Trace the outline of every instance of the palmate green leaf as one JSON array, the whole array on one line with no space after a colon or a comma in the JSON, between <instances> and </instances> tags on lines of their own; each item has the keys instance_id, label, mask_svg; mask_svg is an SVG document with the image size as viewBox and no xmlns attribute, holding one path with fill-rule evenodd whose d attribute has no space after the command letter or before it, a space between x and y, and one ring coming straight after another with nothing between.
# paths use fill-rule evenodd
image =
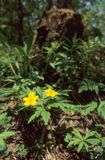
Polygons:
<instances>
[{"instance_id":1,"label":"palmate green leaf","mask_svg":"<svg viewBox=\"0 0 105 160\"><path fill-rule=\"evenodd\" d=\"M6 113L2 113L1 115L0 113L0 122L3 121L5 121L7 117L7 114Z\"/></svg>"},{"instance_id":2,"label":"palmate green leaf","mask_svg":"<svg viewBox=\"0 0 105 160\"><path fill-rule=\"evenodd\" d=\"M64 105L62 102L54 102L50 104L48 104L47 108L51 109L52 108L59 108Z\"/></svg>"},{"instance_id":3,"label":"palmate green leaf","mask_svg":"<svg viewBox=\"0 0 105 160\"><path fill-rule=\"evenodd\" d=\"M0 139L0 153L2 153L6 151L5 141L2 139Z\"/></svg>"},{"instance_id":4,"label":"palmate green leaf","mask_svg":"<svg viewBox=\"0 0 105 160\"><path fill-rule=\"evenodd\" d=\"M104 149L105 147L105 137L103 137L101 138L102 146Z\"/></svg>"},{"instance_id":5,"label":"palmate green leaf","mask_svg":"<svg viewBox=\"0 0 105 160\"><path fill-rule=\"evenodd\" d=\"M93 84L92 88L98 95L99 90L99 86L97 84Z\"/></svg>"},{"instance_id":6,"label":"palmate green leaf","mask_svg":"<svg viewBox=\"0 0 105 160\"><path fill-rule=\"evenodd\" d=\"M56 64L51 62L49 63L52 68L55 69Z\"/></svg>"},{"instance_id":7,"label":"palmate green leaf","mask_svg":"<svg viewBox=\"0 0 105 160\"><path fill-rule=\"evenodd\" d=\"M87 139L86 142L92 145L98 145L100 142L100 140L96 138L90 138L92 139Z\"/></svg>"},{"instance_id":8,"label":"palmate green leaf","mask_svg":"<svg viewBox=\"0 0 105 160\"><path fill-rule=\"evenodd\" d=\"M42 107L38 107L36 110L29 119L28 121L28 125L30 123L41 115L41 113L43 110L43 108Z\"/></svg>"},{"instance_id":9,"label":"palmate green leaf","mask_svg":"<svg viewBox=\"0 0 105 160\"><path fill-rule=\"evenodd\" d=\"M36 88L35 86L35 90L36 94L38 94L39 97L42 97L43 93L41 87L37 86ZM33 88L33 90L34 90L34 89Z\"/></svg>"},{"instance_id":10,"label":"palmate green leaf","mask_svg":"<svg viewBox=\"0 0 105 160\"><path fill-rule=\"evenodd\" d=\"M71 148L74 144L75 146L75 141L70 141L67 146L69 148Z\"/></svg>"},{"instance_id":11,"label":"palmate green leaf","mask_svg":"<svg viewBox=\"0 0 105 160\"><path fill-rule=\"evenodd\" d=\"M0 126L1 124L4 128L6 124L6 129L7 127L7 123L8 125L11 119L11 117L9 115L8 117L6 113L2 113L1 115L0 113Z\"/></svg>"},{"instance_id":12,"label":"palmate green leaf","mask_svg":"<svg viewBox=\"0 0 105 160\"><path fill-rule=\"evenodd\" d=\"M69 96L69 92L72 90L68 89L70 90L66 89L65 90L61 90L59 91L59 95L62 96L68 97Z\"/></svg>"},{"instance_id":13,"label":"palmate green leaf","mask_svg":"<svg viewBox=\"0 0 105 160\"><path fill-rule=\"evenodd\" d=\"M0 103L0 110L6 110L8 107L5 103Z\"/></svg>"},{"instance_id":14,"label":"palmate green leaf","mask_svg":"<svg viewBox=\"0 0 105 160\"><path fill-rule=\"evenodd\" d=\"M77 129L73 128L73 132L72 132L75 136L76 137L80 139L81 140L83 140L83 137Z\"/></svg>"},{"instance_id":15,"label":"palmate green leaf","mask_svg":"<svg viewBox=\"0 0 105 160\"><path fill-rule=\"evenodd\" d=\"M105 120L105 101L101 101L97 110L99 115L101 115Z\"/></svg>"},{"instance_id":16,"label":"palmate green leaf","mask_svg":"<svg viewBox=\"0 0 105 160\"><path fill-rule=\"evenodd\" d=\"M0 135L0 139L5 139L15 135L15 132L11 131L3 131L5 132L1 132Z\"/></svg>"},{"instance_id":17,"label":"palmate green leaf","mask_svg":"<svg viewBox=\"0 0 105 160\"><path fill-rule=\"evenodd\" d=\"M74 111L79 112L80 110L81 105L80 107L80 105L76 105L64 102L66 103L62 104L60 108L65 112L76 112Z\"/></svg>"},{"instance_id":18,"label":"palmate green leaf","mask_svg":"<svg viewBox=\"0 0 105 160\"><path fill-rule=\"evenodd\" d=\"M45 110L44 109L41 113L42 118L45 124L46 125L47 125L50 118L50 114L51 116L50 112L49 112Z\"/></svg>"},{"instance_id":19,"label":"palmate green leaf","mask_svg":"<svg viewBox=\"0 0 105 160\"><path fill-rule=\"evenodd\" d=\"M80 86L78 92L79 93L81 93L88 90L87 86Z\"/></svg>"},{"instance_id":20,"label":"palmate green leaf","mask_svg":"<svg viewBox=\"0 0 105 160\"><path fill-rule=\"evenodd\" d=\"M84 110L83 114L86 115L90 114L92 112L97 108L97 103L96 102L92 102L84 106L83 110Z\"/></svg>"},{"instance_id":21,"label":"palmate green leaf","mask_svg":"<svg viewBox=\"0 0 105 160\"><path fill-rule=\"evenodd\" d=\"M47 57L48 59L51 55L52 57L53 51L53 49L48 47L44 47L47 53Z\"/></svg>"},{"instance_id":22,"label":"palmate green leaf","mask_svg":"<svg viewBox=\"0 0 105 160\"><path fill-rule=\"evenodd\" d=\"M87 152L89 151L89 145L85 142L84 141L84 145Z\"/></svg>"},{"instance_id":23,"label":"palmate green leaf","mask_svg":"<svg viewBox=\"0 0 105 160\"><path fill-rule=\"evenodd\" d=\"M79 111L80 109L80 105L75 105L71 104L66 101L61 101L59 102L55 102L53 103L48 105L48 107L49 109L54 108L59 108L65 112Z\"/></svg>"},{"instance_id":24,"label":"palmate green leaf","mask_svg":"<svg viewBox=\"0 0 105 160\"><path fill-rule=\"evenodd\" d=\"M25 148L24 144L19 144L17 145L17 149L18 151L20 156L23 157L27 154L28 151L27 148Z\"/></svg>"},{"instance_id":25,"label":"palmate green leaf","mask_svg":"<svg viewBox=\"0 0 105 160\"><path fill-rule=\"evenodd\" d=\"M65 138L64 141L68 143L71 141L72 136L68 133L67 133Z\"/></svg>"},{"instance_id":26,"label":"palmate green leaf","mask_svg":"<svg viewBox=\"0 0 105 160\"><path fill-rule=\"evenodd\" d=\"M69 141L68 147L73 147L71 146L76 145L80 144L81 140L79 139L75 139L77 138L73 139L75 138L71 139L70 143Z\"/></svg>"},{"instance_id":27,"label":"palmate green leaf","mask_svg":"<svg viewBox=\"0 0 105 160\"><path fill-rule=\"evenodd\" d=\"M29 118L28 123L29 124L30 123L34 120L36 120L34 119L40 116L40 112L38 111L37 111Z\"/></svg>"},{"instance_id":28,"label":"palmate green leaf","mask_svg":"<svg viewBox=\"0 0 105 160\"><path fill-rule=\"evenodd\" d=\"M1 137L0 140L0 147L3 146L1 147L5 147L5 142Z\"/></svg>"},{"instance_id":29,"label":"palmate green leaf","mask_svg":"<svg viewBox=\"0 0 105 160\"><path fill-rule=\"evenodd\" d=\"M58 56L64 59L67 59L68 57L65 53L61 52L58 52Z\"/></svg>"},{"instance_id":30,"label":"palmate green leaf","mask_svg":"<svg viewBox=\"0 0 105 160\"><path fill-rule=\"evenodd\" d=\"M101 83L97 83L94 81L87 79L84 80L84 81L80 83L80 86L78 92L81 93L84 91L89 91L87 90L94 91L98 94L100 88L102 88L101 85Z\"/></svg>"},{"instance_id":31,"label":"palmate green leaf","mask_svg":"<svg viewBox=\"0 0 105 160\"><path fill-rule=\"evenodd\" d=\"M85 136L84 139L85 140L96 135L96 132L94 131L87 131Z\"/></svg>"},{"instance_id":32,"label":"palmate green leaf","mask_svg":"<svg viewBox=\"0 0 105 160\"><path fill-rule=\"evenodd\" d=\"M105 125L101 124L95 124L96 127L103 128L105 129Z\"/></svg>"},{"instance_id":33,"label":"palmate green leaf","mask_svg":"<svg viewBox=\"0 0 105 160\"><path fill-rule=\"evenodd\" d=\"M103 152L104 151L102 147L103 146L98 145L100 146L96 146L95 149L96 153L99 153L101 156ZM103 159L100 160L104 160L105 158Z\"/></svg>"},{"instance_id":34,"label":"palmate green leaf","mask_svg":"<svg viewBox=\"0 0 105 160\"><path fill-rule=\"evenodd\" d=\"M78 147L77 151L79 152L83 149L84 145L84 142L81 142Z\"/></svg>"},{"instance_id":35,"label":"palmate green leaf","mask_svg":"<svg viewBox=\"0 0 105 160\"><path fill-rule=\"evenodd\" d=\"M0 99L1 101L14 93L14 90L10 88L0 88Z\"/></svg>"}]
</instances>

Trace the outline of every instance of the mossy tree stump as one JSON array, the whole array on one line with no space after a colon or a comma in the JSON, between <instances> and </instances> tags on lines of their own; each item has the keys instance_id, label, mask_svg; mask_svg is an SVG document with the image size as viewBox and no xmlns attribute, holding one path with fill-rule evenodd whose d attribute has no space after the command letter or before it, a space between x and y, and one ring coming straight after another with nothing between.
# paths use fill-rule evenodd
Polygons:
<instances>
[{"instance_id":1,"label":"mossy tree stump","mask_svg":"<svg viewBox=\"0 0 105 160\"><path fill-rule=\"evenodd\" d=\"M57 9L55 10L51 10L44 13L39 23L37 31L37 35L35 43L39 48L41 48L47 43L51 43L52 41L59 40L63 37L68 38L66 39L71 39L76 33L77 37L82 38L83 36L84 25L81 17L80 14L76 13L72 10L68 9Z\"/></svg>"}]
</instances>

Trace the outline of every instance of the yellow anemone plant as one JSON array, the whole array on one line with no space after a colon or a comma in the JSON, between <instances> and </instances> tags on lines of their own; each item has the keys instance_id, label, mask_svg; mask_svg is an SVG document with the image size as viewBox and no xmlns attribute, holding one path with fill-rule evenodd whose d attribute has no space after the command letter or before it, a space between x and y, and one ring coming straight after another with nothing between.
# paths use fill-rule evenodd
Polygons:
<instances>
[{"instance_id":1,"label":"yellow anemone plant","mask_svg":"<svg viewBox=\"0 0 105 160\"><path fill-rule=\"evenodd\" d=\"M37 100L40 98L36 95L35 94L35 93L31 91L32 92L29 92L28 96L23 98L24 106L35 106L37 102Z\"/></svg>"},{"instance_id":2,"label":"yellow anemone plant","mask_svg":"<svg viewBox=\"0 0 105 160\"><path fill-rule=\"evenodd\" d=\"M54 97L58 95L58 94L59 93L54 90L50 88L49 88L45 90L45 93L46 97Z\"/></svg>"}]
</instances>

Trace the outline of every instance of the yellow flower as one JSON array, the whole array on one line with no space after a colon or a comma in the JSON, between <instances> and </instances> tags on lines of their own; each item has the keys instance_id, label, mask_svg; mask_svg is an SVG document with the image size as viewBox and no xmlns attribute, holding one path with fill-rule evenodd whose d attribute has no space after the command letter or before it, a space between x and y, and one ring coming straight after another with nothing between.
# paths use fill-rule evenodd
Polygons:
<instances>
[{"instance_id":1,"label":"yellow flower","mask_svg":"<svg viewBox=\"0 0 105 160\"><path fill-rule=\"evenodd\" d=\"M23 98L24 104L26 106L32 106L36 105L38 99L38 95L37 97L34 92L29 92L28 96Z\"/></svg>"},{"instance_id":2,"label":"yellow flower","mask_svg":"<svg viewBox=\"0 0 105 160\"><path fill-rule=\"evenodd\" d=\"M54 90L49 88L45 90L45 93L47 97L54 97L58 95L58 94L59 93Z\"/></svg>"}]
</instances>

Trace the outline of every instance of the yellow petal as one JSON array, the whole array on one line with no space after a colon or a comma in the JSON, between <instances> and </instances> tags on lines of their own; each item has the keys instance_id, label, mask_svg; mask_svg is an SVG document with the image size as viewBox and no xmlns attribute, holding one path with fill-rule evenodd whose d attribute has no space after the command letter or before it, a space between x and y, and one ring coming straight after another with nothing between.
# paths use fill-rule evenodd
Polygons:
<instances>
[{"instance_id":1,"label":"yellow petal","mask_svg":"<svg viewBox=\"0 0 105 160\"><path fill-rule=\"evenodd\" d=\"M34 99L37 100L40 98L38 96L34 96Z\"/></svg>"},{"instance_id":2,"label":"yellow petal","mask_svg":"<svg viewBox=\"0 0 105 160\"><path fill-rule=\"evenodd\" d=\"M34 97L35 95L35 93L31 91L30 93L29 91L28 97Z\"/></svg>"},{"instance_id":3,"label":"yellow petal","mask_svg":"<svg viewBox=\"0 0 105 160\"><path fill-rule=\"evenodd\" d=\"M49 88L44 91L47 93L51 91L53 90Z\"/></svg>"},{"instance_id":4,"label":"yellow petal","mask_svg":"<svg viewBox=\"0 0 105 160\"><path fill-rule=\"evenodd\" d=\"M57 93L59 92L57 92L52 89L49 88L45 90L46 96L50 96L53 97L59 94Z\"/></svg>"},{"instance_id":5,"label":"yellow petal","mask_svg":"<svg viewBox=\"0 0 105 160\"><path fill-rule=\"evenodd\" d=\"M23 101L27 101L28 99L28 97L24 97L23 100Z\"/></svg>"},{"instance_id":6,"label":"yellow petal","mask_svg":"<svg viewBox=\"0 0 105 160\"><path fill-rule=\"evenodd\" d=\"M34 94L36 93L32 92L29 92L28 97L24 97L23 99L24 103L22 103L26 106L32 106L36 105L37 102L35 101L37 101L39 97Z\"/></svg>"},{"instance_id":7,"label":"yellow petal","mask_svg":"<svg viewBox=\"0 0 105 160\"><path fill-rule=\"evenodd\" d=\"M25 101L24 104L24 106L30 106L30 102L29 101Z\"/></svg>"},{"instance_id":8,"label":"yellow petal","mask_svg":"<svg viewBox=\"0 0 105 160\"><path fill-rule=\"evenodd\" d=\"M51 96L54 97L59 94L57 92L53 92L52 91Z\"/></svg>"},{"instance_id":9,"label":"yellow petal","mask_svg":"<svg viewBox=\"0 0 105 160\"><path fill-rule=\"evenodd\" d=\"M32 101L31 104L31 106L35 106L37 102L36 101Z\"/></svg>"}]
</instances>

